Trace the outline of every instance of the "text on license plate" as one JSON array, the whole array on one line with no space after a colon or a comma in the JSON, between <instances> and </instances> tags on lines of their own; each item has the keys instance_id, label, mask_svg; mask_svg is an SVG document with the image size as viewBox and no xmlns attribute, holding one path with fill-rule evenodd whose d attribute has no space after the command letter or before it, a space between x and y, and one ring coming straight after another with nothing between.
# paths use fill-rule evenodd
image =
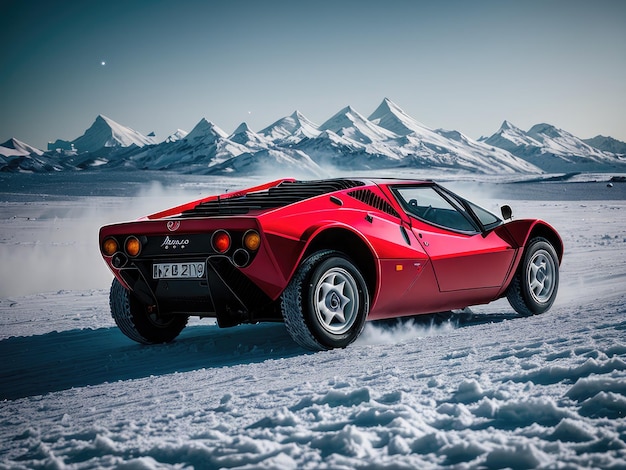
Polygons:
<instances>
[{"instance_id":1,"label":"text on license plate","mask_svg":"<svg viewBox=\"0 0 626 470\"><path fill-rule=\"evenodd\" d=\"M205 264L202 262L190 262L188 263L157 263L153 265L153 279L178 278L203 278L205 273Z\"/></svg>"}]
</instances>

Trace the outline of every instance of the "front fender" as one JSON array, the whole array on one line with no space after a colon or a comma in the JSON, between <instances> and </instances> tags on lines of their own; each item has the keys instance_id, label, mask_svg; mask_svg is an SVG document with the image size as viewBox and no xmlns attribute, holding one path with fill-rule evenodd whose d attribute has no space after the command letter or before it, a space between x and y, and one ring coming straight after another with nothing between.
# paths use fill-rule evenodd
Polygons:
<instances>
[{"instance_id":1,"label":"front fender","mask_svg":"<svg viewBox=\"0 0 626 470\"><path fill-rule=\"evenodd\" d=\"M521 219L512 221L500 226L496 230L502 235L506 232L510 236L511 240L516 247L521 248L525 247L530 238L540 236L549 240L554 247L559 259L561 263L564 250L563 242L556 229L546 222L539 219Z\"/></svg>"},{"instance_id":2,"label":"front fender","mask_svg":"<svg viewBox=\"0 0 626 470\"><path fill-rule=\"evenodd\" d=\"M506 291L517 271L520 263L523 258L524 249L530 239L539 236L547 239L554 247L560 264L562 260L564 249L563 242L557 231L549 224L543 220L535 219L522 219L509 222L498 227L495 230L499 235L517 249L517 253L510 271L503 285L496 298L505 295Z\"/></svg>"}]
</instances>

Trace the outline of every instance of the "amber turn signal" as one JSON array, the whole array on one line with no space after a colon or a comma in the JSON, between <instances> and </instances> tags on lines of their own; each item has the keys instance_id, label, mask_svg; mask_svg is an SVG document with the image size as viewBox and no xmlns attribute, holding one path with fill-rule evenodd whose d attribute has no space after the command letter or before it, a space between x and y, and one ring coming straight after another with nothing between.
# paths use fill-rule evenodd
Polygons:
<instances>
[{"instance_id":1,"label":"amber turn signal","mask_svg":"<svg viewBox=\"0 0 626 470\"><path fill-rule=\"evenodd\" d=\"M215 251L219 253L223 253L227 252L231 244L231 240L230 236L227 232L223 230L219 230L214 233L212 239L212 245Z\"/></svg>"},{"instance_id":2,"label":"amber turn signal","mask_svg":"<svg viewBox=\"0 0 626 470\"><path fill-rule=\"evenodd\" d=\"M245 247L249 250L254 252L258 250L261 241L259 233L253 230L250 230L245 233L243 241Z\"/></svg>"},{"instance_id":3,"label":"amber turn signal","mask_svg":"<svg viewBox=\"0 0 626 470\"><path fill-rule=\"evenodd\" d=\"M105 239L102 245L102 249L103 253L107 256L111 256L116 252L118 251L119 247L118 243L117 242L114 238L108 238L106 239Z\"/></svg>"},{"instance_id":4,"label":"amber turn signal","mask_svg":"<svg viewBox=\"0 0 626 470\"><path fill-rule=\"evenodd\" d=\"M134 236L131 236L127 238L125 245L125 250L129 257L134 257L138 256L141 251L141 243L138 238Z\"/></svg>"}]
</instances>

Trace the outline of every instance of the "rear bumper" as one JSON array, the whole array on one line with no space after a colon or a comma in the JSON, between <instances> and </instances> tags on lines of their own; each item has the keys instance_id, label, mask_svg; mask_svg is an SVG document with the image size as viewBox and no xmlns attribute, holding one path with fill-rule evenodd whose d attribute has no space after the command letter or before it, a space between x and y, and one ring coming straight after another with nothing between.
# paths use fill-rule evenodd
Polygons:
<instances>
[{"instance_id":1,"label":"rear bumper","mask_svg":"<svg viewBox=\"0 0 626 470\"><path fill-rule=\"evenodd\" d=\"M268 243L258 225L257 219L250 217L230 217L226 218L141 221L105 226L100 231L100 246L105 263L122 284L134 293L139 300L162 314L183 314L217 318L220 326L228 326L240 323L281 319L274 312L273 304L286 283L284 276L273 260ZM201 263L205 268L201 276L196 278L163 278L155 273L155 265L168 263ZM232 244L222 253L217 251L212 240L215 233L227 231ZM245 234L252 230L257 231L261 238L261 243L257 250L247 249L243 241ZM128 238L140 240L140 252L134 254L125 248ZM113 239L119 247L114 253L105 253L104 242Z\"/></svg>"},{"instance_id":2,"label":"rear bumper","mask_svg":"<svg viewBox=\"0 0 626 470\"><path fill-rule=\"evenodd\" d=\"M221 256L212 256L205 260L206 267L204 277L197 279L152 279L152 261L137 261L117 272L118 277L137 297L142 303L156 307L157 311L164 314L182 314L217 318L219 326L232 326L237 324L281 319L274 314L271 299L235 267L228 258Z\"/></svg>"}]
</instances>

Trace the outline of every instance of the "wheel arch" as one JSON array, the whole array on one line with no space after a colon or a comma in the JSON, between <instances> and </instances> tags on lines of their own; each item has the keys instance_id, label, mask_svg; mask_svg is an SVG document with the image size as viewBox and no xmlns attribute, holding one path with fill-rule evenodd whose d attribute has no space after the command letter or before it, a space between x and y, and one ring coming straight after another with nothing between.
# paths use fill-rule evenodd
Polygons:
<instances>
[{"instance_id":1,"label":"wheel arch","mask_svg":"<svg viewBox=\"0 0 626 470\"><path fill-rule=\"evenodd\" d=\"M503 235L510 236L510 240L513 245L519 248L512 266L496 298L503 296L511 284L515 275L519 269L525 254L528 245L531 239L540 237L546 239L554 248L557 255L559 265L561 264L564 251L564 245L561 238L555 229L543 220L533 219L518 219L500 226L497 230L503 230Z\"/></svg>"},{"instance_id":2,"label":"wheel arch","mask_svg":"<svg viewBox=\"0 0 626 470\"><path fill-rule=\"evenodd\" d=\"M562 260L564 250L564 246L561 238L556 231L556 230L546 223L542 221L537 221L531 229L526 239L525 246L527 245L528 241L534 238L542 237L549 241L555 250L560 264Z\"/></svg>"},{"instance_id":3,"label":"wheel arch","mask_svg":"<svg viewBox=\"0 0 626 470\"><path fill-rule=\"evenodd\" d=\"M516 246L520 248L524 247L524 251L530 240L537 237L542 237L548 240L554 248L558 256L559 264L562 260L564 250L564 246L561 238L555 229L545 221L538 219L519 219L504 224L495 229L502 235L510 238L512 245ZM518 259L520 259L523 253L519 253Z\"/></svg>"},{"instance_id":4,"label":"wheel arch","mask_svg":"<svg viewBox=\"0 0 626 470\"><path fill-rule=\"evenodd\" d=\"M334 226L321 229L310 238L302 257L304 259L316 252L327 249L339 251L347 255L358 268L366 281L370 297L370 301L375 298L378 277L376 257L370 244L359 234L343 226Z\"/></svg>"}]
</instances>

